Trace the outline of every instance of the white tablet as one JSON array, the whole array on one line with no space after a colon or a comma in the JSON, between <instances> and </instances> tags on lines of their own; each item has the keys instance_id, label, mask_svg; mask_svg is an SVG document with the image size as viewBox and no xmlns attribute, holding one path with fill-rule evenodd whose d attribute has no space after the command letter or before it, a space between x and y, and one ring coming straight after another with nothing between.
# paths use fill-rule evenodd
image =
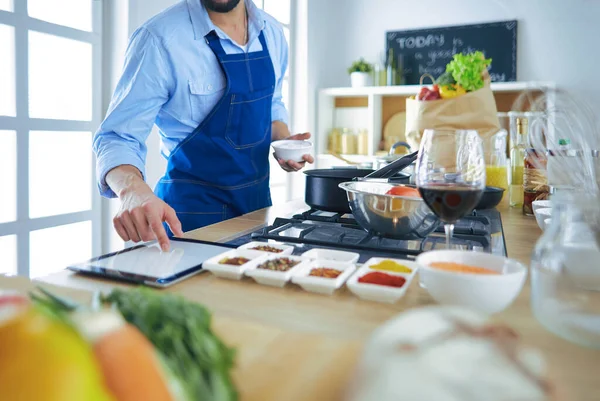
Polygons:
<instances>
[{"instance_id":1,"label":"white tablet","mask_svg":"<svg viewBox=\"0 0 600 401\"><path fill-rule=\"evenodd\" d=\"M71 265L66 268L80 273L94 275L110 279L116 279L158 287L167 287L196 274L202 270L202 263L210 258L233 249L227 245L186 239L172 238L171 243L171 248L169 252L162 252L156 241L98 257L85 262Z\"/></svg>"}]
</instances>

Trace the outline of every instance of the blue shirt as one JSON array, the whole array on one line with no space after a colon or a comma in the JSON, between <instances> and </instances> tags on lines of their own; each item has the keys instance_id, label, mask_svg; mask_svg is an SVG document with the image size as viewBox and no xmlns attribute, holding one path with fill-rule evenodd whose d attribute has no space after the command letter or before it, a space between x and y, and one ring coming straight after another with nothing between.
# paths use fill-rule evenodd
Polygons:
<instances>
[{"instance_id":1,"label":"blue shirt","mask_svg":"<svg viewBox=\"0 0 600 401\"><path fill-rule=\"evenodd\" d=\"M166 159L175 147L200 124L224 94L226 80L217 59L203 37L215 29L227 54L244 53L244 49L213 24L200 0L184 0L152 18L133 33L126 53L124 69L113 96L105 119L94 136L93 147L97 157L97 176L100 193L107 197L116 197L106 183L105 176L110 170L121 165L133 165L145 176L146 141L154 124L158 126L161 139L161 153ZM288 46L281 26L275 19L256 7L252 0L246 0L248 14L248 52L260 51L262 47L258 39L259 33L263 30L276 75L276 87L272 104L272 121L282 121L288 124L288 115L282 100L282 82L288 63Z\"/></svg>"}]
</instances>

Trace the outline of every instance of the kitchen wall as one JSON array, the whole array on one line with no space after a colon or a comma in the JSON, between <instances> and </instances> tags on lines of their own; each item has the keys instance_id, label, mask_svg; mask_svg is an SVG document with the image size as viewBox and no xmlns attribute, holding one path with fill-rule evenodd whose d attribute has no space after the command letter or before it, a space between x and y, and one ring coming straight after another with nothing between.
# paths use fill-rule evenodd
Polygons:
<instances>
[{"instance_id":1,"label":"kitchen wall","mask_svg":"<svg viewBox=\"0 0 600 401\"><path fill-rule=\"evenodd\" d=\"M389 30L414 29L436 26L452 25L515 19L519 20L518 35L518 80L554 81L560 86L581 93L600 107L600 94L593 83L600 65L600 54L598 50L600 1L589 0L399 0L310 0L310 8L317 14L322 13L326 15L310 15L314 18L309 20L313 40L309 41L309 47L318 47L318 65L313 80L317 87L348 86L350 82L345 70L352 61L362 56L373 62L378 60L379 54L385 47L385 32Z\"/></svg>"}]
</instances>

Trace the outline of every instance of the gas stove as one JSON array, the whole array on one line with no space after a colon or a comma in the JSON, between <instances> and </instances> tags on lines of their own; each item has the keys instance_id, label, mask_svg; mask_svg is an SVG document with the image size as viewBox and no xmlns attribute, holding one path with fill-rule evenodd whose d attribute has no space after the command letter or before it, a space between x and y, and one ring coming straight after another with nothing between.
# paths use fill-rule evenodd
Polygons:
<instances>
[{"instance_id":1,"label":"gas stove","mask_svg":"<svg viewBox=\"0 0 600 401\"><path fill-rule=\"evenodd\" d=\"M294 254L298 255L314 248L326 248L356 252L360 254L359 264L373 257L391 257L403 259L413 259L422 252L439 249L446 249L444 230L441 225L435 232L421 240L401 240L384 238L372 232L367 232L358 225L351 214L339 214L311 209L296 214L288 218L276 218L272 224L251 233L231 240L228 244L238 246L251 241L262 241L267 242L271 240L295 246ZM485 210L476 212L456 222L452 241L453 249L458 249L485 252L506 256L506 250L500 214L497 210Z\"/></svg>"}]
</instances>

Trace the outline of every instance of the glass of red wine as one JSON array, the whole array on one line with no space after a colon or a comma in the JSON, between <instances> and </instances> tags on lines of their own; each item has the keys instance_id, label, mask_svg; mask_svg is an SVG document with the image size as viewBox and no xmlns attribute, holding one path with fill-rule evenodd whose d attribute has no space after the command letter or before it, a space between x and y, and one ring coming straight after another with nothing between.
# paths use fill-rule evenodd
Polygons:
<instances>
[{"instance_id":1,"label":"glass of red wine","mask_svg":"<svg viewBox=\"0 0 600 401\"><path fill-rule=\"evenodd\" d=\"M416 184L424 201L434 213L445 225L446 243L447 249L451 248L451 239L456 221L472 212L484 192L486 179L485 172L485 164L482 141L476 130L425 130L420 145L416 168Z\"/></svg>"}]
</instances>

